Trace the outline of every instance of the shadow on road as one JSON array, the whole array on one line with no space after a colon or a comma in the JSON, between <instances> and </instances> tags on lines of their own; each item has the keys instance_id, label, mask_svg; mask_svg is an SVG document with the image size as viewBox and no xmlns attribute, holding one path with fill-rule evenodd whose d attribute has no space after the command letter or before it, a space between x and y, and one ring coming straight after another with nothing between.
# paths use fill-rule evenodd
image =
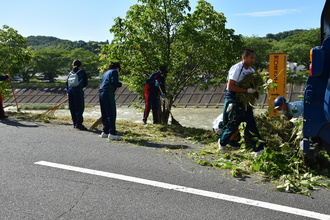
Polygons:
<instances>
[{"instance_id":1,"label":"shadow on road","mask_svg":"<svg viewBox=\"0 0 330 220\"><path fill-rule=\"evenodd\" d=\"M20 122L15 120L5 119L3 120L1 120L0 123L2 123L10 126L21 127L39 127L39 125L31 124L24 124Z\"/></svg>"},{"instance_id":2,"label":"shadow on road","mask_svg":"<svg viewBox=\"0 0 330 220\"><path fill-rule=\"evenodd\" d=\"M175 145L176 144L171 144L161 143L163 144L153 142L143 141L129 140L125 139L125 142L131 143L140 146L156 148L161 148L178 149L186 149L191 148L190 146L186 145L179 144Z\"/></svg>"}]
</instances>

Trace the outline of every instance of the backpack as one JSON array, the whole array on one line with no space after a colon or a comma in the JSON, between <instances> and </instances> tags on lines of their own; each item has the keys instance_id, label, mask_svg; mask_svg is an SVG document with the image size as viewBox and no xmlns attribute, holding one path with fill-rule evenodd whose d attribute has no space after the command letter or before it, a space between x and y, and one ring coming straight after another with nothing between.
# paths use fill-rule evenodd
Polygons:
<instances>
[{"instance_id":1,"label":"backpack","mask_svg":"<svg viewBox=\"0 0 330 220\"><path fill-rule=\"evenodd\" d=\"M68 87L75 87L79 86L79 85L82 80L79 81L79 78L77 73L81 70L79 70L79 71L75 73L71 71L69 74L68 79Z\"/></svg>"}]
</instances>

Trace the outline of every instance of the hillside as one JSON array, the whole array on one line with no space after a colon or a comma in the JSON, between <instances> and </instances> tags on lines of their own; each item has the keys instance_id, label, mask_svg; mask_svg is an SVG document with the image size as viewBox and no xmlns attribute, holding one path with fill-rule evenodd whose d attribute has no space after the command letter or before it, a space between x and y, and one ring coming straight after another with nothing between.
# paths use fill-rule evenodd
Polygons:
<instances>
[{"instance_id":1,"label":"hillside","mask_svg":"<svg viewBox=\"0 0 330 220\"><path fill-rule=\"evenodd\" d=\"M75 41L65 40L50 36L31 36L27 37L28 42L27 45L29 47L33 50L49 49L64 50L72 50L78 48L82 48L90 51L97 54L100 50L100 45L109 43L108 41L102 42L88 41L90 42L80 41Z\"/></svg>"}]
</instances>

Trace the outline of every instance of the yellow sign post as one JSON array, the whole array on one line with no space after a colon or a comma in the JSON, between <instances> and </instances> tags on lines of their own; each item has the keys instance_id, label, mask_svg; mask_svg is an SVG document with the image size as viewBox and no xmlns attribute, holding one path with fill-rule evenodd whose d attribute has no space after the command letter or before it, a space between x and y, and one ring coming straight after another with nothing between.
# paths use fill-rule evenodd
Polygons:
<instances>
[{"instance_id":1,"label":"yellow sign post","mask_svg":"<svg viewBox=\"0 0 330 220\"><path fill-rule=\"evenodd\" d=\"M271 53L269 59L269 79L272 79L274 84L275 83L278 85L274 88L269 88L268 95L268 100L269 116L278 115L280 114L274 109L274 105L273 103L275 99L279 96L282 96L286 98L286 88L287 66L287 54L285 53Z\"/></svg>"}]
</instances>

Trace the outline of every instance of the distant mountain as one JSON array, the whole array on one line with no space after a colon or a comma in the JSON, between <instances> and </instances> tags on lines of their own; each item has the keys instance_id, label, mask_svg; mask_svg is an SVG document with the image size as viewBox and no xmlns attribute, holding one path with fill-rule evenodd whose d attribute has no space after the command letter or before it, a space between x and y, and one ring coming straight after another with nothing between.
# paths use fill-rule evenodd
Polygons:
<instances>
[{"instance_id":1,"label":"distant mountain","mask_svg":"<svg viewBox=\"0 0 330 220\"><path fill-rule=\"evenodd\" d=\"M294 30L281 32L276 34L270 34L272 33L267 34L265 38L268 39L272 39L278 41L282 40L288 37L302 32L309 31L309 30L300 29L296 29Z\"/></svg>"},{"instance_id":2,"label":"distant mountain","mask_svg":"<svg viewBox=\"0 0 330 220\"><path fill-rule=\"evenodd\" d=\"M33 50L49 49L66 50L72 50L76 48L83 48L83 49L92 51L94 53L98 54L100 50L100 45L109 43L108 41L102 42L97 42L91 41L87 42L83 41L77 41L63 40L55 37L47 36L28 36L27 39L28 41L27 46L28 46Z\"/></svg>"}]
</instances>

